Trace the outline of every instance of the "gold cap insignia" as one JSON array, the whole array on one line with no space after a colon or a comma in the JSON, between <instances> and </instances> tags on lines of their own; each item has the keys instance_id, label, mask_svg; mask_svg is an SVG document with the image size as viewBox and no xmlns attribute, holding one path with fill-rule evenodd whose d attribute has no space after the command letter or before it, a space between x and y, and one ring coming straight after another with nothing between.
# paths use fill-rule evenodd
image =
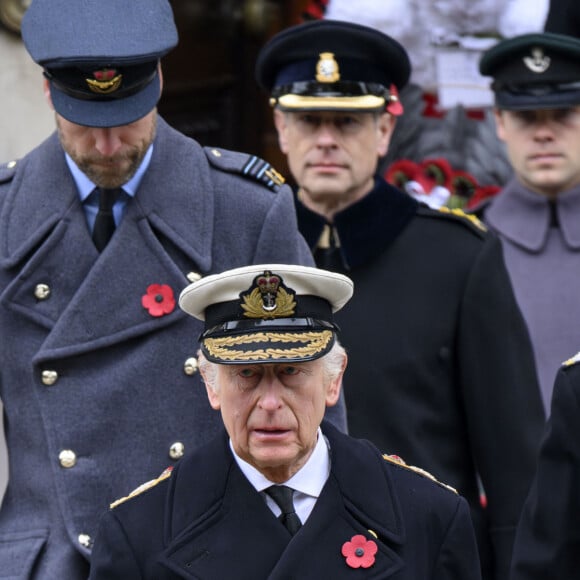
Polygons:
<instances>
[{"instance_id":1,"label":"gold cap insignia","mask_svg":"<svg viewBox=\"0 0 580 580\"><path fill-rule=\"evenodd\" d=\"M243 302L241 306L244 311L244 316L251 318L276 318L287 317L293 315L296 307L295 294L291 289L286 289L283 285L282 278L266 270L263 275L260 275L255 278L252 286L248 292L241 295Z\"/></svg>"},{"instance_id":2,"label":"gold cap insignia","mask_svg":"<svg viewBox=\"0 0 580 580\"><path fill-rule=\"evenodd\" d=\"M550 57L546 56L541 48L538 47L531 50L531 56L527 56L522 59L527 68L533 72L540 74L545 72L549 67L551 63Z\"/></svg>"},{"instance_id":3,"label":"gold cap insignia","mask_svg":"<svg viewBox=\"0 0 580 580\"><path fill-rule=\"evenodd\" d=\"M320 58L316 66L316 80L321 83L332 83L340 80L340 73L338 64L334 57L334 54L329 52L325 52L319 54Z\"/></svg>"},{"instance_id":4,"label":"gold cap insignia","mask_svg":"<svg viewBox=\"0 0 580 580\"><path fill-rule=\"evenodd\" d=\"M121 84L122 78L122 74L117 74L116 69L105 68L92 72L94 79L85 79L88 86L91 91L100 94L108 94L117 90Z\"/></svg>"}]
</instances>

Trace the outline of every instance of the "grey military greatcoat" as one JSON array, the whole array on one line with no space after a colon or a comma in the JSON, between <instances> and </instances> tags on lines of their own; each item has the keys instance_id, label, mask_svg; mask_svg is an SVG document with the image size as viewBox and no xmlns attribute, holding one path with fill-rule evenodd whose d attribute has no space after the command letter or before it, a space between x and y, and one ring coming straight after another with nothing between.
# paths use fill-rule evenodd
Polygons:
<instances>
[{"instance_id":1,"label":"grey military greatcoat","mask_svg":"<svg viewBox=\"0 0 580 580\"><path fill-rule=\"evenodd\" d=\"M562 362L577 350L580 339L580 326L577 322L580 312L580 300L578 290L580 282L580 186L561 193L551 201L548 197L529 190L514 179L503 190L478 212L493 231L501 238L506 264L518 303L525 318L533 345L539 380L545 410L549 414L554 378Z\"/></svg>"},{"instance_id":2,"label":"grey military greatcoat","mask_svg":"<svg viewBox=\"0 0 580 580\"><path fill-rule=\"evenodd\" d=\"M188 450L212 438L222 421L211 409L197 373L195 357L201 324L171 305L190 278L252 263L312 263L308 249L297 233L291 194L286 187L269 187L241 173L255 169L250 156L202 148L159 120L152 160L134 199L128 202L126 213L109 244L100 255L94 247L79 198L56 134L20 161L0 168L0 394L4 407L10 478L0 513L0 573L2 577L76 580L88 576L88 560L98 517L111 501L158 473ZM150 300L159 302L168 312L156 316Z\"/></svg>"}]
</instances>

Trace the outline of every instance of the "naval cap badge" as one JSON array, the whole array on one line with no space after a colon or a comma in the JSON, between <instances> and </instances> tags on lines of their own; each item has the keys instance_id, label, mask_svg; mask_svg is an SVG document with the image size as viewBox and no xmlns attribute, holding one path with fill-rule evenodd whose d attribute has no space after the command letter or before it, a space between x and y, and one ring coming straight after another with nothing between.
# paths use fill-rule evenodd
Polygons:
<instances>
[{"instance_id":1,"label":"naval cap badge","mask_svg":"<svg viewBox=\"0 0 580 580\"><path fill-rule=\"evenodd\" d=\"M296 307L295 296L294 291L284 286L282 277L265 270L263 274L256 276L250 289L241 295L243 302L241 306L244 311L244 316L251 318L279 318L293 315Z\"/></svg>"}]
</instances>

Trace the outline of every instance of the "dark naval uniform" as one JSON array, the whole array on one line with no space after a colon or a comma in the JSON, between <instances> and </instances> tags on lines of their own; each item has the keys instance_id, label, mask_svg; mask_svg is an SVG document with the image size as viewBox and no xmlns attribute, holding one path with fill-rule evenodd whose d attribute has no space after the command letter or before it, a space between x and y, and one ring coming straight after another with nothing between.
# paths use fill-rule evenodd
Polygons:
<instances>
[{"instance_id":1,"label":"dark naval uniform","mask_svg":"<svg viewBox=\"0 0 580 580\"><path fill-rule=\"evenodd\" d=\"M99 255L92 241L78 194L56 134L20 161L0 168L0 393L4 408L10 479L0 513L0 577L74 580L86 577L97 519L111 501L156 475L170 462L211 438L222 424L219 415L211 410L197 373L196 351L201 324L175 307L176 298L189 279L251 263L312 263L310 252L296 229L291 192L266 178L252 177L253 168L268 169L265 163L243 154L203 148L159 120L152 159L135 197L127 203L126 213L107 247ZM161 303L162 316L150 303Z\"/></svg>"},{"instance_id":2,"label":"dark naval uniform","mask_svg":"<svg viewBox=\"0 0 580 580\"><path fill-rule=\"evenodd\" d=\"M469 501L485 567L495 571L493 578L507 578L511 548L519 515L534 473L535 459L544 421L528 333L516 303L502 257L500 241L466 218L422 206L378 177L375 188L367 196L335 215L334 224L340 244L339 255L317 247L327 223L297 200L298 224L321 267L334 261L336 268L354 279L355 297L335 316L350 359L344 381L350 434L372 440L378 447L422 467L459 490ZM488 509L481 508L476 474L480 475L487 495Z\"/></svg>"},{"instance_id":3,"label":"dark naval uniform","mask_svg":"<svg viewBox=\"0 0 580 580\"><path fill-rule=\"evenodd\" d=\"M171 579L310 580L351 578L413 580L469 580L479 578L478 557L466 501L452 491L402 466L386 461L372 444L347 437L323 423L322 428L330 447L331 472L313 511L300 530L292 538L239 469L230 450L225 432L208 445L187 456L154 486L105 513L95 548L90 580L167 580ZM359 534L378 548L368 568L357 567L357 562L348 563L342 547Z\"/></svg>"},{"instance_id":4,"label":"dark naval uniform","mask_svg":"<svg viewBox=\"0 0 580 580\"><path fill-rule=\"evenodd\" d=\"M551 410L540 452L537 473L523 511L515 541L511 580L536 580L557 579L566 580L577 578L580 570L580 524L578 516L580 510L580 397L580 353L564 364L557 375L554 387Z\"/></svg>"}]
</instances>

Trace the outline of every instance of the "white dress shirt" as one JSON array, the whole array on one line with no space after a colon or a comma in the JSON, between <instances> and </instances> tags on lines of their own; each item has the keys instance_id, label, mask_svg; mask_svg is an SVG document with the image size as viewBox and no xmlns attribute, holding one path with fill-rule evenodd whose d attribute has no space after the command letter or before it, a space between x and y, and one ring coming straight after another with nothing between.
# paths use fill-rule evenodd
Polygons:
<instances>
[{"instance_id":1,"label":"white dress shirt","mask_svg":"<svg viewBox=\"0 0 580 580\"><path fill-rule=\"evenodd\" d=\"M295 490L293 499L296 512L302 523L306 521L312 511L319 496L328 478L330 471L330 458L328 444L320 429L318 429L316 446L304 466L283 484ZM254 467L239 457L235 452L230 439L230 447L237 463L243 473L255 489L262 495L268 506L276 516L280 516L281 510L274 500L263 491L276 483L269 480Z\"/></svg>"}]
</instances>

